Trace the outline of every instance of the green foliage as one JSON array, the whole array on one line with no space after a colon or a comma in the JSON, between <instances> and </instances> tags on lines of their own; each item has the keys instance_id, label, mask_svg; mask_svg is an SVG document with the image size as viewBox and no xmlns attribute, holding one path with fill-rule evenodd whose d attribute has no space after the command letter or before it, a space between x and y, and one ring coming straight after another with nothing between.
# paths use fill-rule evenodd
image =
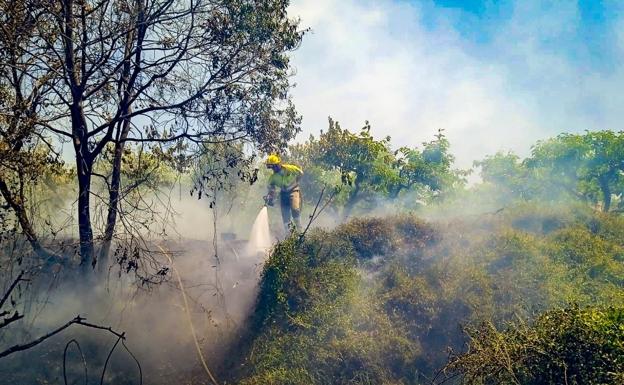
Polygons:
<instances>
[{"instance_id":1,"label":"green foliage","mask_svg":"<svg viewBox=\"0 0 624 385\"><path fill-rule=\"evenodd\" d=\"M58 226L58 214L60 210L65 208L66 198L70 191L68 187L74 180L75 172L66 166L59 156L37 140L16 139L13 131L0 129L5 134L0 134L0 240L11 236L17 232L27 233L27 236L34 237L36 232L42 231L39 237L43 239L59 230L52 223Z\"/></svg>"},{"instance_id":2,"label":"green foliage","mask_svg":"<svg viewBox=\"0 0 624 385\"><path fill-rule=\"evenodd\" d=\"M398 170L399 179L391 189L391 197L397 197L402 190L417 189L422 197L428 198L432 195L443 194L463 187L465 175L469 174L465 171L451 169L455 158L450 152L450 143L440 129L434 140L423 143L423 151L406 147L400 148L396 154L397 156L394 167Z\"/></svg>"},{"instance_id":3,"label":"green foliage","mask_svg":"<svg viewBox=\"0 0 624 385\"><path fill-rule=\"evenodd\" d=\"M474 164L481 169L481 175L485 185L492 187L500 194L499 199L504 205L515 199L547 201L582 200L601 207L606 212L612 208L612 201L614 197L618 200L618 206L622 201L621 196L624 186L624 133L605 130L580 134L561 134L556 137L538 142L533 146L531 156L521 162L519 157L510 153L498 153Z\"/></svg>"},{"instance_id":4,"label":"green foliage","mask_svg":"<svg viewBox=\"0 0 624 385\"><path fill-rule=\"evenodd\" d=\"M437 237L434 230L428 225L412 216L396 216L391 219L374 217L364 218L356 218L338 227L335 231L336 237L350 241L359 260L368 259L377 256L387 255L405 249L415 252L419 249L435 241Z\"/></svg>"},{"instance_id":5,"label":"green foliage","mask_svg":"<svg viewBox=\"0 0 624 385\"><path fill-rule=\"evenodd\" d=\"M143 146L131 146L129 145L124 148L121 160L120 172L122 177L122 182L121 189L129 193L139 194L143 191L157 190L163 187L170 187L177 179L179 175L178 162L172 158L171 152L164 152L159 148L146 148ZM112 172L112 166L114 154L114 149L112 145L106 147L101 159L95 165L96 172L105 176L109 179Z\"/></svg>"},{"instance_id":6,"label":"green foliage","mask_svg":"<svg viewBox=\"0 0 624 385\"><path fill-rule=\"evenodd\" d=\"M314 230L301 242L295 237L279 243L265 266L252 334L247 351L240 352L245 358L244 365L234 375L241 384L351 384L428 384L437 371L447 363L447 349L462 351L466 343L475 339L491 344L500 340L484 340L484 336L462 333L462 325L491 325L492 331L515 320L529 322L541 313L574 301L580 305L624 305L624 273L622 266L624 222L615 215L597 213L585 208L544 207L525 204L493 216L484 216L475 221L454 221L433 226L413 216L407 215L382 218L358 218L338 227L332 231ZM565 330L539 326L542 318L537 317L544 349L560 343L561 349L552 351L551 359L533 361L531 371L547 373L556 362L567 362L566 354L592 339L607 341L622 331L607 322L604 327L592 327L580 334L577 343L561 333ZM563 318L551 324L582 328L583 324L564 312ZM589 365L596 357L580 356L574 364ZM594 369L607 377L610 364L600 365ZM502 360L503 353L487 350L492 359ZM489 368L503 372L502 361L496 361ZM513 324L516 335L524 333L521 324ZM457 362L454 367L460 375L465 368Z\"/></svg>"},{"instance_id":7,"label":"green foliage","mask_svg":"<svg viewBox=\"0 0 624 385\"><path fill-rule=\"evenodd\" d=\"M343 216L348 216L357 205L366 202L372 207L377 198L396 198L401 194L412 192L416 195L411 201L427 201L445 191L462 186L464 173L451 169L453 157L450 153L450 144L440 130L433 141L424 143L422 150L414 148L402 147L396 151L392 150L390 136L379 140L370 135L371 127L368 121L357 135L352 133L330 118L328 130L321 133L317 139L313 135L306 143L290 146L289 150L291 159L303 167L306 173L302 181L303 191L309 193L313 200L318 195L322 186L339 187L341 192L334 201L336 207L344 208Z\"/></svg>"},{"instance_id":8,"label":"green foliage","mask_svg":"<svg viewBox=\"0 0 624 385\"><path fill-rule=\"evenodd\" d=\"M529 199L533 197L535 187L530 178L529 171L523 164L518 156L512 153L505 153L499 152L480 161L477 161L473 164L481 169L481 177L485 185L495 186L500 190L501 198L505 200L504 203L508 203L514 199Z\"/></svg>"},{"instance_id":9,"label":"green foliage","mask_svg":"<svg viewBox=\"0 0 624 385\"><path fill-rule=\"evenodd\" d=\"M256 314L256 330L260 333L252 343L251 354L246 364L244 384L348 384L402 383L400 378L410 371L410 365L420 353L419 347L408 339L402 328L397 328L382 308L373 288L363 278L357 260L369 257L358 252L359 237L350 239L345 234L359 235L356 227L343 227L332 233L315 230L301 243L295 238L290 238L278 245L265 266ZM413 227L422 223L397 220L397 227L405 233L416 231ZM376 244L384 234L370 233Z\"/></svg>"},{"instance_id":10,"label":"green foliage","mask_svg":"<svg viewBox=\"0 0 624 385\"><path fill-rule=\"evenodd\" d=\"M469 328L470 348L467 353L458 357L450 366L462 374L466 384L522 384L526 385L549 384L585 385L600 384L621 384L624 379L624 307L585 307L574 306L566 308L549 311L542 315L530 326L523 323L510 325L505 332L500 332L489 322L474 328Z\"/></svg>"},{"instance_id":11,"label":"green foliage","mask_svg":"<svg viewBox=\"0 0 624 385\"><path fill-rule=\"evenodd\" d=\"M390 149L390 137L380 140L374 139L370 133L370 126L367 121L359 134L354 134L347 130L340 127L339 123L334 121L330 117L328 130L320 135L318 139L311 136L307 143L290 147L293 158L298 159L306 172L309 166L315 166L340 178L340 185L344 185L346 193L345 210L347 215L359 201L374 194L388 191L389 187L398 177L392 166L393 155ZM310 184L321 185L325 182L322 178L324 173L318 171L309 175L321 177L317 180L312 180Z\"/></svg>"},{"instance_id":12,"label":"green foliage","mask_svg":"<svg viewBox=\"0 0 624 385\"><path fill-rule=\"evenodd\" d=\"M206 144L202 146L201 156L194 162L191 173L191 177L193 185L191 192L192 196L196 191L198 199L205 197L210 201L210 208L219 202L217 202L218 193L224 191L240 193L247 192L250 186L257 181L259 168L254 168L255 156L249 156L245 154L244 146L238 142L226 143Z\"/></svg>"}]
</instances>

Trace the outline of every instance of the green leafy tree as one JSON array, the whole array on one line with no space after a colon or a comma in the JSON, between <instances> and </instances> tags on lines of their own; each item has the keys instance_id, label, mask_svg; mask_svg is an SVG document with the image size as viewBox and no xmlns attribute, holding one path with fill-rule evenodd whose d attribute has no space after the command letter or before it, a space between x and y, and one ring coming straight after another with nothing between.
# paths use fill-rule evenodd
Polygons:
<instances>
[{"instance_id":1,"label":"green leafy tree","mask_svg":"<svg viewBox=\"0 0 624 385\"><path fill-rule=\"evenodd\" d=\"M486 191L495 196L497 200L507 204L517 199L524 200L538 200L548 202L567 200L579 200L599 206L605 212L612 210L614 197L621 206L624 185L624 134L611 131L599 131L582 134L561 134L556 137L537 142L532 148L531 156L523 160L513 153L497 153L473 164L480 168L483 184L476 187L482 192Z\"/></svg>"},{"instance_id":2,"label":"green leafy tree","mask_svg":"<svg viewBox=\"0 0 624 385\"><path fill-rule=\"evenodd\" d=\"M423 143L423 149L421 150L415 148L403 147L399 149L395 163L395 167L398 171L398 178L390 189L390 196L394 198L402 191L415 188L421 190L422 199L429 195L435 195L447 190L453 190L464 184L466 172L451 169L455 158L450 152L450 144L443 131L439 130L433 141Z\"/></svg>"},{"instance_id":3,"label":"green leafy tree","mask_svg":"<svg viewBox=\"0 0 624 385\"><path fill-rule=\"evenodd\" d=\"M501 204L508 204L516 200L530 200L537 196L539 192L539 188L533 173L520 158L520 157L510 152L507 153L499 152L491 156L487 156L482 160L474 162L474 166L480 168L480 174L483 183L477 187L480 192L490 194L494 200Z\"/></svg>"},{"instance_id":4,"label":"green leafy tree","mask_svg":"<svg viewBox=\"0 0 624 385\"><path fill-rule=\"evenodd\" d=\"M532 156L526 160L526 165L534 170L536 178L545 182L552 186L555 194L563 191L585 200L595 203L600 203L603 211L607 213L611 208L613 195L621 195L624 181L622 177L624 170L624 134L610 131L600 131L598 132L589 132L583 135L577 134L563 134L548 140L539 142L533 147Z\"/></svg>"},{"instance_id":5,"label":"green leafy tree","mask_svg":"<svg viewBox=\"0 0 624 385\"><path fill-rule=\"evenodd\" d=\"M329 126L327 131L321 132L317 140L313 135L305 144L290 149L295 158L307 158L304 163L311 164L338 175L341 183L346 189L343 215L347 218L358 203L379 193L386 193L400 180L397 170L393 165L396 159L390 148L390 137L377 141L370 133L371 125L367 122L358 134L353 134L348 130L341 127L339 123L329 118ZM319 176L323 176L322 172L317 172Z\"/></svg>"},{"instance_id":6,"label":"green leafy tree","mask_svg":"<svg viewBox=\"0 0 624 385\"><path fill-rule=\"evenodd\" d=\"M306 143L289 147L290 155L293 160L304 166L304 191L312 191L317 196L322 186L328 185L341 186L341 190L335 200L338 205L344 207L343 216L349 216L355 206L361 202L378 198L394 199L407 192L415 192L414 200L427 201L463 184L465 173L451 168L454 158L450 152L450 144L441 129L432 141L423 143L422 149L403 147L396 151L392 150L390 136L379 140L374 138L370 133L371 125L367 122L358 134L352 133L330 118L328 131L322 131L318 138L311 136Z\"/></svg>"}]
</instances>

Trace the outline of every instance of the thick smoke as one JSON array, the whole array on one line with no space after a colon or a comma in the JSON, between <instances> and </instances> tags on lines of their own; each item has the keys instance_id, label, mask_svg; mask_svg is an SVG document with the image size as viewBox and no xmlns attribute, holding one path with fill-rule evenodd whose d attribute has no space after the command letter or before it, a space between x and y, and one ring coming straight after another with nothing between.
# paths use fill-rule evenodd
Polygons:
<instances>
[{"instance_id":1,"label":"thick smoke","mask_svg":"<svg viewBox=\"0 0 624 385\"><path fill-rule=\"evenodd\" d=\"M172 200L168 208L174 219L160 228L157 223L147 232L137 261L153 271L151 282L139 279L127 265L119 264L125 250L120 246L107 269L98 269L91 280L76 272L74 268L43 268L31 276L31 283L19 288L27 294L16 300L25 318L2 330L2 348L33 340L64 324L79 314L91 323L104 326L125 334L125 344L139 362L145 384L170 384L188 380L192 383L208 383L210 377L201 361L205 362L212 375L217 375L220 367L230 364L224 354L243 329L254 303L261 269L267 253L249 249L247 242L259 204L230 209L224 204L210 209L207 202L182 196ZM0 384L35 384L45 380L63 381L63 351L66 343L75 338L84 353L90 383L98 383L107 356L118 337L106 331L74 325L33 348L0 360ZM118 343L106 366L105 383L138 384L139 367L122 345ZM67 350L66 360L68 383L82 383L84 376L84 363L73 343ZM9 282L7 271L3 281Z\"/></svg>"}]
</instances>

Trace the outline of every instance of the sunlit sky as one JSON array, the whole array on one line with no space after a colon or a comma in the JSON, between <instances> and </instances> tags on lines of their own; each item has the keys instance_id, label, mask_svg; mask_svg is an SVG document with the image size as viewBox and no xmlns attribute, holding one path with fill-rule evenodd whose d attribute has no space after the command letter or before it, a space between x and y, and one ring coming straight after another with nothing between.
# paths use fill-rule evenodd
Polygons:
<instances>
[{"instance_id":1,"label":"sunlit sky","mask_svg":"<svg viewBox=\"0 0 624 385\"><path fill-rule=\"evenodd\" d=\"M624 58L624 1L544 1L522 0L509 1L445 0L414 1L316 0L293 0L290 15L301 18L301 25L311 29L293 58L296 87L293 92L295 102L303 118L303 131L297 140L303 140L327 127L327 117L331 116L344 127L357 130L369 119L376 137L390 135L395 145L418 146L422 141L430 140L440 127L445 130L460 167L470 166L473 160L501 150L527 155L534 141L567 132L604 129L621 130L624 122L624 68L620 65Z\"/></svg>"}]
</instances>

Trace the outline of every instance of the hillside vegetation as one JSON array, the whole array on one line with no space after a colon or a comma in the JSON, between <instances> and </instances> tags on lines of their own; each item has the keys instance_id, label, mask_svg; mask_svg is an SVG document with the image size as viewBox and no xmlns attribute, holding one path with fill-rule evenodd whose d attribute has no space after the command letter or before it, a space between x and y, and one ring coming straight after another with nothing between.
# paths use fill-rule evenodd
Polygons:
<instances>
[{"instance_id":1,"label":"hillside vegetation","mask_svg":"<svg viewBox=\"0 0 624 385\"><path fill-rule=\"evenodd\" d=\"M624 366L624 218L611 214L599 213L582 206L543 206L523 204L497 212L463 220L429 223L411 215L357 218L331 231L316 229L301 239L294 236L277 245L264 269L257 307L249 335L239 349L245 362L233 371L239 384L426 384L447 381L472 384L621 384Z\"/></svg>"}]
</instances>

